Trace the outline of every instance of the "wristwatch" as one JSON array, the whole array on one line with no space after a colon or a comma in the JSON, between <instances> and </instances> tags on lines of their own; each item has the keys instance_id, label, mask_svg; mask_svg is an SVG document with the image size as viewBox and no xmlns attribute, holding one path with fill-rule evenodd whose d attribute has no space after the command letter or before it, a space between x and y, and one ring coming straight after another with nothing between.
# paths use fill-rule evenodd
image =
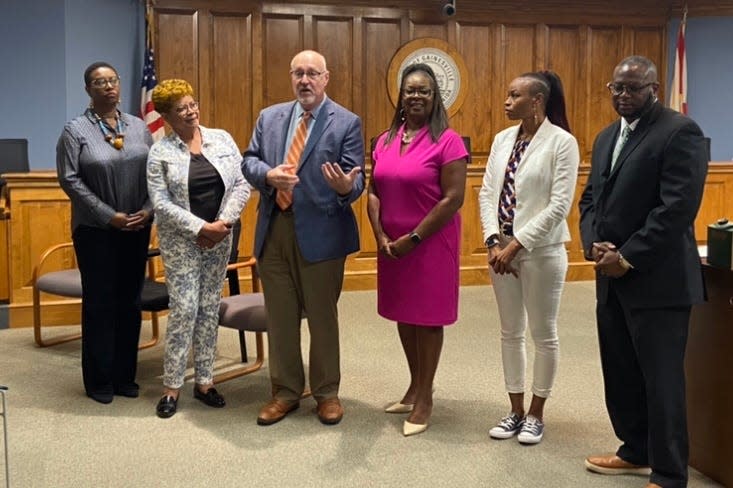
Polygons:
<instances>
[{"instance_id":1,"label":"wristwatch","mask_svg":"<svg viewBox=\"0 0 733 488\"><path fill-rule=\"evenodd\" d=\"M633 267L624 257L620 252L618 252L619 260L619 264L624 270L628 270L633 268Z\"/></svg>"},{"instance_id":2,"label":"wristwatch","mask_svg":"<svg viewBox=\"0 0 733 488\"><path fill-rule=\"evenodd\" d=\"M499 244L500 243L499 239L497 235L493 235L488 238L487 238L485 242L485 246L489 249Z\"/></svg>"},{"instance_id":3,"label":"wristwatch","mask_svg":"<svg viewBox=\"0 0 733 488\"><path fill-rule=\"evenodd\" d=\"M410 240L416 245L421 243L422 241L422 239L419 234L413 231L409 235Z\"/></svg>"}]
</instances>

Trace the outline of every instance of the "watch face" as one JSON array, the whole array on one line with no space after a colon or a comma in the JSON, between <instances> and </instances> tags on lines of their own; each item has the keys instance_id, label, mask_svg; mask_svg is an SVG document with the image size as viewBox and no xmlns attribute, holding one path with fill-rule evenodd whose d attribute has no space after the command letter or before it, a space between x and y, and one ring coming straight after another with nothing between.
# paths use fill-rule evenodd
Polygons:
<instances>
[{"instance_id":1,"label":"watch face","mask_svg":"<svg viewBox=\"0 0 733 488\"><path fill-rule=\"evenodd\" d=\"M412 233L411 235L410 233L410 238L413 243L418 244L422 241L421 240L420 236L416 233Z\"/></svg>"}]
</instances>

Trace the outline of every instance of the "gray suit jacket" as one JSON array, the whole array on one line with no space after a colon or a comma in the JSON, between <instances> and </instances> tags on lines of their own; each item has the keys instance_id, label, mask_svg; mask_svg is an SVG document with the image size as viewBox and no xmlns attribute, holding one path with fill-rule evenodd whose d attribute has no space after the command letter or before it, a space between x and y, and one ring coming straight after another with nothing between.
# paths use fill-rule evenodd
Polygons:
<instances>
[{"instance_id":1,"label":"gray suit jacket","mask_svg":"<svg viewBox=\"0 0 733 488\"><path fill-rule=\"evenodd\" d=\"M361 194L364 188L364 153L361 118L326 97L312 128L297 169L299 180L293 191L293 205L296 238L303 257L310 263L342 257L359 249L358 229L351 205ZM297 101L269 106L260 113L249 145L242 160L242 169L245 179L260 191L260 200L256 230L254 255L260 259L275 204L276 191L266 183L266 174L270 169L283 163L285 156L286 138L291 115ZM321 171L321 165L326 162L337 162L346 174L357 165L362 168L349 195L341 197L327 184Z\"/></svg>"}]
</instances>

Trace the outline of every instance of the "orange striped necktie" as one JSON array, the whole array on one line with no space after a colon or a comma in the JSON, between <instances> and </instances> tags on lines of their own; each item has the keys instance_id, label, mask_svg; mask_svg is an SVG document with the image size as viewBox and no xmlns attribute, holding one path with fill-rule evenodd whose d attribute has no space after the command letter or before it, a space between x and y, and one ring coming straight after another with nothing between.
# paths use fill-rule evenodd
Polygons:
<instances>
[{"instance_id":1,"label":"orange striped necktie","mask_svg":"<svg viewBox=\"0 0 733 488\"><path fill-rule=\"evenodd\" d=\"M284 162L294 166L292 173L295 173L304 149L307 133L307 129L308 121L312 114L306 111L302 114L301 119L297 127L293 136L292 141ZM288 209L292 204L293 198L292 191L278 190L276 194L276 202L282 210Z\"/></svg>"}]
</instances>

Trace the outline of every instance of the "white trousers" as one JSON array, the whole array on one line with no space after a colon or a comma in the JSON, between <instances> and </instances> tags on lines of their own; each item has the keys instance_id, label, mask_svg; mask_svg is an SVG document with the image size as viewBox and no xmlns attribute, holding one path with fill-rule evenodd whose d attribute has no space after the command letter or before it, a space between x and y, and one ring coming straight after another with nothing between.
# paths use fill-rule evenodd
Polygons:
<instances>
[{"instance_id":1,"label":"white trousers","mask_svg":"<svg viewBox=\"0 0 733 488\"><path fill-rule=\"evenodd\" d=\"M528 324L535 348L532 393L539 397L546 398L550 395L559 362L559 344L557 332L557 317L568 265L568 260L563 243L536 248L532 252L522 249L511 263L518 272L518 278L511 274L499 275L489 269L497 302L501 325L502 360L507 393L525 393L526 348L525 330Z\"/></svg>"}]
</instances>

